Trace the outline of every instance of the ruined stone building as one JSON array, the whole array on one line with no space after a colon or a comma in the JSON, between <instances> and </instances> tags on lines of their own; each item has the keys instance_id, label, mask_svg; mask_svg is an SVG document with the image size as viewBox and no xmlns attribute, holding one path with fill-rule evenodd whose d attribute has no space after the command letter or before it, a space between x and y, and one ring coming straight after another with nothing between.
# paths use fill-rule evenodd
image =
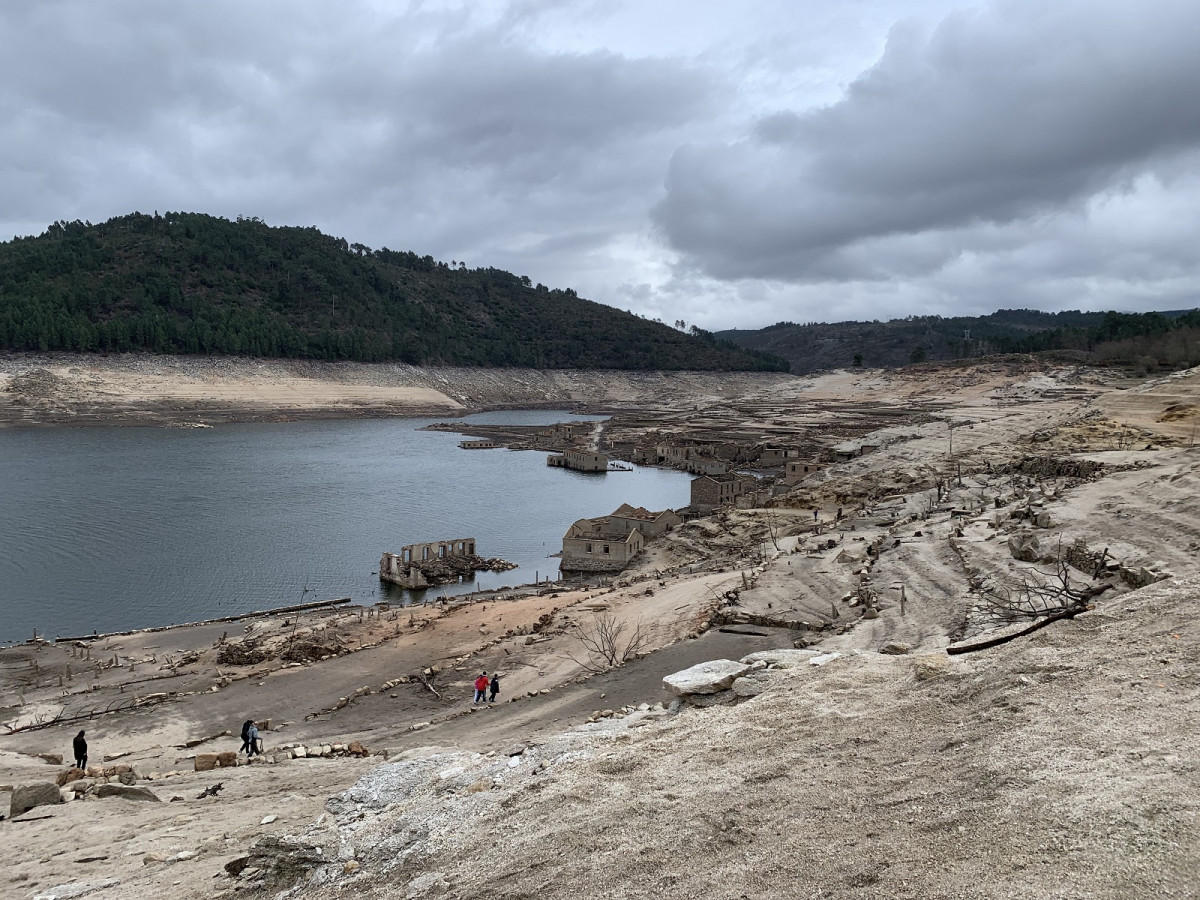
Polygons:
<instances>
[{"instance_id":1,"label":"ruined stone building","mask_svg":"<svg viewBox=\"0 0 1200 900\"><path fill-rule=\"evenodd\" d=\"M714 476L703 476L693 479L690 486L691 507L701 511L712 510L726 505L731 506L736 504L737 498L757 490L758 480L752 476L738 473L729 473L724 475Z\"/></svg>"},{"instance_id":2,"label":"ruined stone building","mask_svg":"<svg viewBox=\"0 0 1200 900\"><path fill-rule=\"evenodd\" d=\"M552 455L547 458L547 465L554 467L561 467L583 472L604 472L608 470L608 458L605 454L590 450L583 450L569 449L558 455Z\"/></svg>"},{"instance_id":3,"label":"ruined stone building","mask_svg":"<svg viewBox=\"0 0 1200 900\"><path fill-rule=\"evenodd\" d=\"M399 553L386 552L382 555L379 567L379 576L381 580L391 582L410 589L427 588L430 584L421 570L421 566L438 560L454 557L474 557L476 544L473 538L406 545Z\"/></svg>"},{"instance_id":4,"label":"ruined stone building","mask_svg":"<svg viewBox=\"0 0 1200 900\"><path fill-rule=\"evenodd\" d=\"M782 465L791 460L799 459L802 451L798 448L766 447L761 450L758 459L758 463L765 466L773 466Z\"/></svg>"},{"instance_id":5,"label":"ruined stone building","mask_svg":"<svg viewBox=\"0 0 1200 900\"><path fill-rule=\"evenodd\" d=\"M624 504L610 515L592 519L581 519L572 524L564 536L560 568L565 572L613 572L622 570L643 550L648 539L662 534L682 521L672 509L656 512Z\"/></svg>"},{"instance_id":6,"label":"ruined stone building","mask_svg":"<svg viewBox=\"0 0 1200 900\"><path fill-rule=\"evenodd\" d=\"M785 467L784 484L793 485L810 475L824 468L824 464L814 460L804 461L794 460L788 462Z\"/></svg>"},{"instance_id":7,"label":"ruined stone building","mask_svg":"<svg viewBox=\"0 0 1200 900\"><path fill-rule=\"evenodd\" d=\"M704 475L725 475L729 470L729 465L725 461L704 457L695 457L688 460L685 465L685 470L693 474Z\"/></svg>"}]
</instances>

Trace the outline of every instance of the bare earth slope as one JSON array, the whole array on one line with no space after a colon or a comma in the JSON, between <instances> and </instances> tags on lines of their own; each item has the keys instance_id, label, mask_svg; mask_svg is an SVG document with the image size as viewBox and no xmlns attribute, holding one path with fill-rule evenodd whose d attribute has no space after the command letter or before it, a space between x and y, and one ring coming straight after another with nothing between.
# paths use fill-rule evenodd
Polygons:
<instances>
[{"instance_id":1,"label":"bare earth slope","mask_svg":"<svg viewBox=\"0 0 1200 900\"><path fill-rule=\"evenodd\" d=\"M1085 369L1027 370L986 364L949 372L840 372L818 377L650 375L334 369L254 372L247 362L202 362L184 374L166 372L176 361L47 359L0 366L0 407L22 421L77 421L92 399L72 400L69 390L114 391L122 399L96 414L133 422L171 419L153 404L211 378L215 415L240 418L229 398L245 383L252 415L291 416L267 396L311 382L300 414L345 409L349 389L365 384L371 414L396 414L402 403L378 400L384 388L453 408L578 402L636 411L619 427L671 435L767 433L817 446L854 436L879 449L820 470L762 508L727 510L680 525L610 586L403 609L338 609L107 637L84 646L39 644L0 649L0 721L23 730L0 735L0 813L7 813L7 786L52 779L63 769L30 754L63 752L79 724L52 718L101 711L85 723L97 757L128 762L161 803L97 797L93 791L0 824L0 881L14 897L204 897L522 898L1046 898L1104 900L1200 896L1200 449L1192 446L1188 408L1200 402L1200 371L1134 386ZM992 649L952 656L946 649L1008 628L987 598L1055 577L1064 559L1073 590L1098 593L1087 611ZM767 650L776 654L712 701L673 706L661 679L695 663ZM647 654L598 676L582 671L577 632L604 617L645 628ZM274 716L261 764L194 772L196 753L237 748L236 724L253 708ZM280 650L298 639L322 647L302 663L221 661L231 644ZM500 703L474 709L469 684L481 668L504 674ZM299 756L288 747L332 745L358 739L375 753L367 758ZM162 377L159 400L128 400Z\"/></svg>"}]
</instances>

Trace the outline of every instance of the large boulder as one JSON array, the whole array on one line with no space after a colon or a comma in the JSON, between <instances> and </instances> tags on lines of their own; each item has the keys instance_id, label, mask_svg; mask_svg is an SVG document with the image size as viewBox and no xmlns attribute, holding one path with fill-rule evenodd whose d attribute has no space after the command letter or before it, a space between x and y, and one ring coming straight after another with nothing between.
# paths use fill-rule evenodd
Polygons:
<instances>
[{"instance_id":1,"label":"large boulder","mask_svg":"<svg viewBox=\"0 0 1200 900\"><path fill-rule=\"evenodd\" d=\"M1008 544L1011 555L1017 560L1025 562L1037 562L1041 556L1040 546L1038 538L1031 532L1023 530L1012 534L1009 539Z\"/></svg>"},{"instance_id":2,"label":"large boulder","mask_svg":"<svg viewBox=\"0 0 1200 900\"><path fill-rule=\"evenodd\" d=\"M217 765L221 767L235 767L238 763L238 755L236 751L222 751L217 754Z\"/></svg>"},{"instance_id":3,"label":"large boulder","mask_svg":"<svg viewBox=\"0 0 1200 900\"><path fill-rule=\"evenodd\" d=\"M662 680L665 687L677 696L714 694L729 689L735 679L751 670L751 665L726 659L721 659L698 664L680 672L667 676Z\"/></svg>"},{"instance_id":4,"label":"large boulder","mask_svg":"<svg viewBox=\"0 0 1200 900\"><path fill-rule=\"evenodd\" d=\"M15 787L11 796L10 807L10 817L17 817L38 806L58 804L62 802L59 786L52 782L36 782Z\"/></svg>"},{"instance_id":5,"label":"large boulder","mask_svg":"<svg viewBox=\"0 0 1200 900\"><path fill-rule=\"evenodd\" d=\"M194 771L210 771L218 766L218 754L214 753L197 753L194 758Z\"/></svg>"},{"instance_id":6,"label":"large boulder","mask_svg":"<svg viewBox=\"0 0 1200 900\"><path fill-rule=\"evenodd\" d=\"M122 784L113 782L97 786L94 791L94 795L99 798L116 797L131 800L161 802L159 797L146 788Z\"/></svg>"}]
</instances>

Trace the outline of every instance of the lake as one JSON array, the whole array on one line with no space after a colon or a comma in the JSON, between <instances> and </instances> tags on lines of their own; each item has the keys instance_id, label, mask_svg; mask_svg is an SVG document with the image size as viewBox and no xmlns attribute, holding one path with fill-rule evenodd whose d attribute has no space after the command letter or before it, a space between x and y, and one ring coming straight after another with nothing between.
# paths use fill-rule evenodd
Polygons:
<instances>
[{"instance_id":1,"label":"lake","mask_svg":"<svg viewBox=\"0 0 1200 900\"><path fill-rule=\"evenodd\" d=\"M634 471L587 475L546 466L546 452L458 449L459 434L420 431L432 418L227 425L209 429L142 428L0 429L0 643L31 638L34 628L48 637L139 628L212 618L284 605L349 596L357 603L412 599L412 594L381 583L376 575L381 554L417 542L474 537L479 555L504 557L520 567L507 573L477 573L481 588L514 585L556 575L562 535L573 520L606 514L624 502L656 510L688 504L689 475L639 466ZM550 411L480 413L461 421L478 423L547 424L585 417Z\"/></svg>"}]
</instances>

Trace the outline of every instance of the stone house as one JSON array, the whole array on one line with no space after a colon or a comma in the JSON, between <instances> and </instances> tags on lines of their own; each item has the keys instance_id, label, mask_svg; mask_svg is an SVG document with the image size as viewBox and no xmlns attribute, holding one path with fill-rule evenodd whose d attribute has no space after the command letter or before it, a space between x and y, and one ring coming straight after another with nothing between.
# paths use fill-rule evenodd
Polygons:
<instances>
[{"instance_id":1,"label":"stone house","mask_svg":"<svg viewBox=\"0 0 1200 900\"><path fill-rule=\"evenodd\" d=\"M705 475L723 475L727 473L729 469L728 465L725 461L704 457L695 457L688 460L685 465L686 470L692 474Z\"/></svg>"},{"instance_id":2,"label":"stone house","mask_svg":"<svg viewBox=\"0 0 1200 900\"><path fill-rule=\"evenodd\" d=\"M825 465L815 460L805 461L793 460L786 463L784 479L784 483L790 485L794 485L809 475L821 470Z\"/></svg>"},{"instance_id":3,"label":"stone house","mask_svg":"<svg viewBox=\"0 0 1200 900\"><path fill-rule=\"evenodd\" d=\"M561 467L583 472L605 472L608 468L608 458L605 454L590 450L584 450L568 449L560 455L552 455L547 458L547 465L554 467Z\"/></svg>"},{"instance_id":4,"label":"stone house","mask_svg":"<svg viewBox=\"0 0 1200 900\"><path fill-rule=\"evenodd\" d=\"M767 447L763 448L758 458L758 463L765 466L782 465L790 460L800 459L801 451L797 448Z\"/></svg>"},{"instance_id":5,"label":"stone house","mask_svg":"<svg viewBox=\"0 0 1200 900\"><path fill-rule=\"evenodd\" d=\"M737 497L755 490L758 482L753 476L736 473L728 473L720 476L703 476L693 479L690 486L690 494L691 506L700 510L708 510L727 505L734 505Z\"/></svg>"},{"instance_id":6,"label":"stone house","mask_svg":"<svg viewBox=\"0 0 1200 900\"><path fill-rule=\"evenodd\" d=\"M623 504L610 515L592 519L581 519L572 524L564 536L560 568L565 572L605 572L622 570L643 550L648 539L661 535L682 521L681 517L672 510L654 512L627 504Z\"/></svg>"}]
</instances>

